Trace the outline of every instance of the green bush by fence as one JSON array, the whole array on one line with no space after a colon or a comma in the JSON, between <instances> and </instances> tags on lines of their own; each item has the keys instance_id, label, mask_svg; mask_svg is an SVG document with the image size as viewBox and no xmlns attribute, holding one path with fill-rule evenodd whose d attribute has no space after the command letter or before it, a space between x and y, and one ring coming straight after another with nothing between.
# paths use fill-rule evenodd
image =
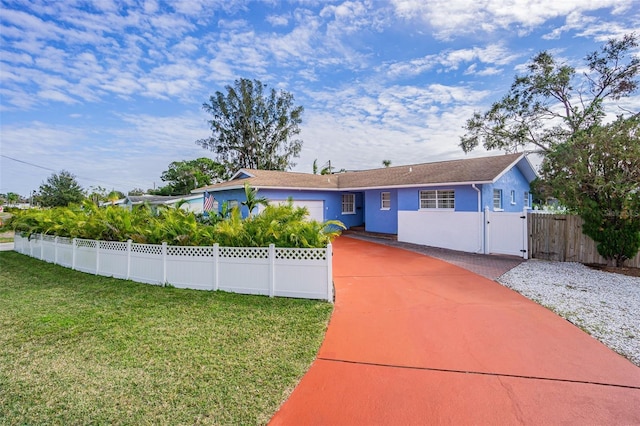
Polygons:
<instances>
[{"instance_id":1,"label":"green bush by fence","mask_svg":"<svg viewBox=\"0 0 640 426\"><path fill-rule=\"evenodd\" d=\"M170 245L195 246L205 246L217 243L222 246L243 247L265 247L273 243L276 247L314 248L326 247L345 227L340 221L329 221L322 223L307 220L309 212L304 208L295 207L290 204L268 206L259 214L242 220L239 209L233 209L227 217L216 221L212 224L201 221L194 213L178 208L166 207L154 211L148 206L137 206L130 210L118 206L98 207L89 201L79 206L38 210L33 209L20 212L11 219L10 225L15 231L28 235L35 233L72 238L81 238L108 241L123 241L131 240L136 243L157 244L164 242Z\"/></svg>"}]
</instances>

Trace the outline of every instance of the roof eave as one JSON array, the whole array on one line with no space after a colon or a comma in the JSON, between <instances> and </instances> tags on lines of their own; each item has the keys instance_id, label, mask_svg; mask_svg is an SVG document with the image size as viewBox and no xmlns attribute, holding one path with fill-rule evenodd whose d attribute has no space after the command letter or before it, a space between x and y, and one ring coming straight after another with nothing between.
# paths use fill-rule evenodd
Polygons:
<instances>
[{"instance_id":1,"label":"roof eave","mask_svg":"<svg viewBox=\"0 0 640 426\"><path fill-rule=\"evenodd\" d=\"M472 181L450 182L421 183L409 184L387 185L383 185L360 187L347 187L337 189L340 191L359 191L370 190L391 189L414 188L426 187L445 186L460 186L478 184L489 184L493 182L489 180L484 181Z\"/></svg>"}]
</instances>

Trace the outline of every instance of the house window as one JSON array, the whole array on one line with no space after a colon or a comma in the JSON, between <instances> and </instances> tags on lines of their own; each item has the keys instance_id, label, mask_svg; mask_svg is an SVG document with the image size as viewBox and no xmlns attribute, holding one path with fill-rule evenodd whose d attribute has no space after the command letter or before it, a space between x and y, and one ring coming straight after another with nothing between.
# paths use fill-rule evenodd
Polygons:
<instances>
[{"instance_id":1,"label":"house window","mask_svg":"<svg viewBox=\"0 0 640 426\"><path fill-rule=\"evenodd\" d=\"M431 190L427 191L420 191L420 208L424 209L437 208L437 203L436 190Z\"/></svg>"},{"instance_id":2,"label":"house window","mask_svg":"<svg viewBox=\"0 0 640 426\"><path fill-rule=\"evenodd\" d=\"M420 209L454 209L455 205L455 194L453 190L424 190L420 192Z\"/></svg>"},{"instance_id":3,"label":"house window","mask_svg":"<svg viewBox=\"0 0 640 426\"><path fill-rule=\"evenodd\" d=\"M384 210L389 210L391 207L391 203L390 192L381 192L381 209Z\"/></svg>"},{"instance_id":4,"label":"house window","mask_svg":"<svg viewBox=\"0 0 640 426\"><path fill-rule=\"evenodd\" d=\"M498 189L494 189L493 192L493 205L494 209L502 209L502 190Z\"/></svg>"},{"instance_id":5,"label":"house window","mask_svg":"<svg viewBox=\"0 0 640 426\"><path fill-rule=\"evenodd\" d=\"M232 209L238 207L239 204L237 199L233 199L228 201L228 207L230 211Z\"/></svg>"},{"instance_id":6,"label":"house window","mask_svg":"<svg viewBox=\"0 0 640 426\"><path fill-rule=\"evenodd\" d=\"M454 209L455 205L455 195L453 189L448 191L437 191L437 204L438 202L437 208L448 209Z\"/></svg>"},{"instance_id":7,"label":"house window","mask_svg":"<svg viewBox=\"0 0 640 426\"><path fill-rule=\"evenodd\" d=\"M342 197L342 214L355 214L355 194L343 194Z\"/></svg>"},{"instance_id":8,"label":"house window","mask_svg":"<svg viewBox=\"0 0 640 426\"><path fill-rule=\"evenodd\" d=\"M529 196L529 192L527 191L525 191L524 194L524 206L525 208L529 208L530 206Z\"/></svg>"},{"instance_id":9,"label":"house window","mask_svg":"<svg viewBox=\"0 0 640 426\"><path fill-rule=\"evenodd\" d=\"M511 204L514 205L516 204L516 194L515 190L511 190L510 195L511 200Z\"/></svg>"}]
</instances>

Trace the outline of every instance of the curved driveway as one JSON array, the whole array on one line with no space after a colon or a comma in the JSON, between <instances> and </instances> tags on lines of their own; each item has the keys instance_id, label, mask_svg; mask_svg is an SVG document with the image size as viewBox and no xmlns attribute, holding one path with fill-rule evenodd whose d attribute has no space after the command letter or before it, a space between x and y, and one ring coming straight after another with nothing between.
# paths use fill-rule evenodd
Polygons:
<instances>
[{"instance_id":1,"label":"curved driveway","mask_svg":"<svg viewBox=\"0 0 640 426\"><path fill-rule=\"evenodd\" d=\"M495 282L448 263L412 252L364 241L342 237L334 242L334 281L336 289L335 310L317 359L289 398L271 420L272 425L550 424L640 424L640 369L579 329L546 309Z\"/></svg>"}]
</instances>

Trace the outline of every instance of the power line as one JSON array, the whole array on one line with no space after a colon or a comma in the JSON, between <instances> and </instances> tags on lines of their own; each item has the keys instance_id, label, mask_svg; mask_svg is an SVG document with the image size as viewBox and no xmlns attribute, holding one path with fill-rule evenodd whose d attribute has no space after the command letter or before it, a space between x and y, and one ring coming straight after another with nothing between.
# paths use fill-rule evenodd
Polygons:
<instances>
[{"instance_id":1,"label":"power line","mask_svg":"<svg viewBox=\"0 0 640 426\"><path fill-rule=\"evenodd\" d=\"M23 160L18 159L2 154L0 154L1 157L14 161L38 168L43 169L48 171L57 172L56 170ZM127 186L131 186L132 188L136 186L136 184L127 183L129 184L125 185L121 183L118 185L113 185L113 182L107 182L100 180L92 178L76 175L76 177L85 180L87 180L103 184L107 184L105 185L114 187L121 186L119 187Z\"/></svg>"},{"instance_id":2,"label":"power line","mask_svg":"<svg viewBox=\"0 0 640 426\"><path fill-rule=\"evenodd\" d=\"M56 170L42 166L36 164L21 160L2 154L0 154L0 156L17 162L29 165L35 167L50 171L56 172Z\"/></svg>"}]
</instances>

